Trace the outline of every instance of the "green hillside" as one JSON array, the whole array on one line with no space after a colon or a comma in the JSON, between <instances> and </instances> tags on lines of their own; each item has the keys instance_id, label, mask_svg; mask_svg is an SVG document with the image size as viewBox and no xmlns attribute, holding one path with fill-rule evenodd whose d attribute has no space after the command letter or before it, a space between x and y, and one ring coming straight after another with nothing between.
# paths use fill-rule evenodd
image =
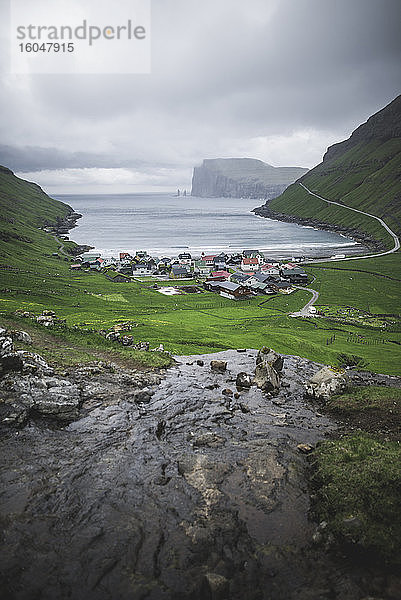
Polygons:
<instances>
[{"instance_id":1,"label":"green hillside","mask_svg":"<svg viewBox=\"0 0 401 600\"><path fill-rule=\"evenodd\" d=\"M353 132L350 138L329 148L321 163L298 180L310 190L330 200L339 201L348 206L371 213L384 219L391 229L400 236L401 232L401 96L398 96L394 101L370 118ZM265 207L257 209L258 214L268 216L267 211L309 219L329 224L334 224L368 233L387 247L391 247L391 238L375 220L339 207L330 205L309 194L296 183L290 186L278 197L268 202Z\"/></svg>"},{"instance_id":2,"label":"green hillside","mask_svg":"<svg viewBox=\"0 0 401 600\"><path fill-rule=\"evenodd\" d=\"M60 222L73 212L71 207L63 203L50 198L37 184L27 182L17 177L6 167L0 166L0 264L2 268L12 265L26 265L28 256L30 262L35 262L46 254L50 255L58 249L58 243L40 228L46 225L54 225Z\"/></svg>"}]
</instances>

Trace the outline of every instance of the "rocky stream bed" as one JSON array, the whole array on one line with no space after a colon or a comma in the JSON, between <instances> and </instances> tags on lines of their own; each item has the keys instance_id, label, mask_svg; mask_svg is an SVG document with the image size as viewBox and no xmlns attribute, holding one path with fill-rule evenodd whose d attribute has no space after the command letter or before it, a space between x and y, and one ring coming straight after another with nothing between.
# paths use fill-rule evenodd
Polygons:
<instances>
[{"instance_id":1,"label":"rocky stream bed","mask_svg":"<svg viewBox=\"0 0 401 600\"><path fill-rule=\"evenodd\" d=\"M51 373L41 373L42 389L73 387L75 419L46 420L46 397L35 405L33 374L21 375L18 386L25 385L34 411L23 414L6 402L1 432L1 586L3 599L26 600L224 600L351 600L373 598L365 591L373 586L370 571L356 569L345 560L332 558L319 541L319 527L309 518L308 461L297 445L313 445L336 428L336 424L303 399L304 385L322 366L299 357L285 356L280 388L274 395L255 387L236 389L237 375L241 372L254 374L257 351L227 351L215 354L177 358L177 364L163 374L131 374L106 365L76 369L64 374L64 385ZM13 382L6 374L0 391L11 400ZM227 362L227 368L211 369L212 360Z\"/></svg>"}]
</instances>

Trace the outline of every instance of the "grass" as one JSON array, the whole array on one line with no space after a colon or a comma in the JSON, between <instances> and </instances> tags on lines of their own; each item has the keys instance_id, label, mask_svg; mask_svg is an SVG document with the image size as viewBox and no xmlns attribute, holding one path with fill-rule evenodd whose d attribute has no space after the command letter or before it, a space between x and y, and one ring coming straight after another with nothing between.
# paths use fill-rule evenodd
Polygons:
<instances>
[{"instance_id":1,"label":"grass","mask_svg":"<svg viewBox=\"0 0 401 600\"><path fill-rule=\"evenodd\" d=\"M325 441L315 451L313 457L315 472L313 480L316 492L315 510L320 520L324 520L328 523L327 528L341 544L350 545L355 550L362 549L374 555L375 562L382 560L391 565L401 565L401 513L399 509L399 502L401 490L401 446L399 441L381 441L361 432L337 440Z\"/></svg>"}]
</instances>

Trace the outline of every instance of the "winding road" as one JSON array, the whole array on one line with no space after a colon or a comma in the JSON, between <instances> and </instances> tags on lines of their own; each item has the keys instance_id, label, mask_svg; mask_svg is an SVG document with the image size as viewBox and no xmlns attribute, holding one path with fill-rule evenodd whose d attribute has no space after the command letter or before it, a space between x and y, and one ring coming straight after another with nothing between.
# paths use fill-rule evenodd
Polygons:
<instances>
[{"instance_id":1,"label":"winding road","mask_svg":"<svg viewBox=\"0 0 401 600\"><path fill-rule=\"evenodd\" d=\"M396 252L400 249L400 242L399 238L381 218L371 214L345 205L335 201L331 201L311 191L303 184L299 182L300 186L311 195L316 197L330 204L339 206L375 219L382 225L391 236L393 238L394 244L393 248L387 251L368 255L340 258L329 258L310 261L306 261L309 263L335 262L365 259L387 255ZM296 312L289 314L293 317L301 317L312 316L308 309L315 303L319 296L317 291L310 288L301 287L297 287L297 289L301 289L312 293L312 297L303 308Z\"/></svg>"},{"instance_id":2,"label":"winding road","mask_svg":"<svg viewBox=\"0 0 401 600\"><path fill-rule=\"evenodd\" d=\"M333 261L337 262L342 261L359 260L392 254L400 249L400 241L398 237L382 219L376 216L358 209L352 208L344 204L335 201L331 201L313 192L301 183L298 184L311 195L316 197L330 204L336 205L341 207L364 215L372 218L378 221L392 237L394 241L394 247L388 251L372 254L360 256L348 257L340 259L321 259L317 261L307 261L310 262L329 262Z\"/></svg>"}]
</instances>

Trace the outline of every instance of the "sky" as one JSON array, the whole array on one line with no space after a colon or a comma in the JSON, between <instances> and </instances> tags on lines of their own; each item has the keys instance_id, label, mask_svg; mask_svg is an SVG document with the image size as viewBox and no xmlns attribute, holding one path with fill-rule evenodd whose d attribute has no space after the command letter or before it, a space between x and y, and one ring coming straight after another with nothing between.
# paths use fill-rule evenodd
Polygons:
<instances>
[{"instance_id":1,"label":"sky","mask_svg":"<svg viewBox=\"0 0 401 600\"><path fill-rule=\"evenodd\" d=\"M192 169L205 158L228 157L258 158L274 166L299 166L311 168L320 162L328 146L347 138L357 126L400 94L401 72L400 0L183 0L151 0L151 72L147 74L36 74L17 75L10 73L8 54L9 0L0 0L1 31L0 78L0 161L25 179L37 182L49 193L128 193L190 189Z\"/></svg>"}]
</instances>

